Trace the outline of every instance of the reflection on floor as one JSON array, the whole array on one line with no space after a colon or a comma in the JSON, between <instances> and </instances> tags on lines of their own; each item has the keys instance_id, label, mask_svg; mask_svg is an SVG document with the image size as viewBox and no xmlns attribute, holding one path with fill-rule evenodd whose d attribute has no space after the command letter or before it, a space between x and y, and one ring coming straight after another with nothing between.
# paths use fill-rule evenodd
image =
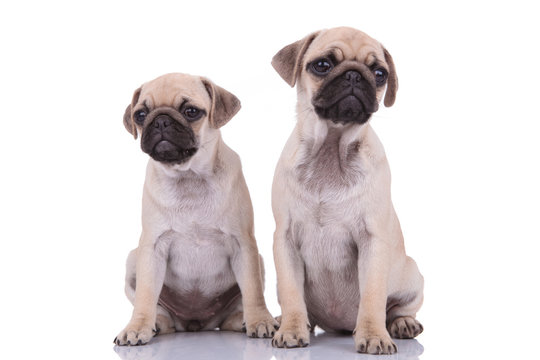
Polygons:
<instances>
[{"instance_id":1,"label":"reflection on floor","mask_svg":"<svg viewBox=\"0 0 540 360\"><path fill-rule=\"evenodd\" d=\"M383 356L373 356L355 353L352 336L331 334L320 331L311 336L311 343L307 348L285 349L277 349L272 347L270 339L251 339L244 334L231 332L209 331L210 332L186 333L180 333L158 336L147 345L126 347L114 346L115 350L122 360L147 359L163 360L178 359L199 359L203 360L230 359L257 360L321 360L336 359L340 360L353 359L359 360L366 359L382 359L417 360L423 352L423 346L416 340L394 340L398 348L398 354Z\"/></svg>"}]
</instances>

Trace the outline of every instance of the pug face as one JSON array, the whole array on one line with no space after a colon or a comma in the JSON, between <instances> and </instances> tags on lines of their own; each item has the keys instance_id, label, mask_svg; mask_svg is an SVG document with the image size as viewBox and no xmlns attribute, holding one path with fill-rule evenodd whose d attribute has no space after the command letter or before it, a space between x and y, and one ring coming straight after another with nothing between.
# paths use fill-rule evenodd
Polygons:
<instances>
[{"instance_id":1,"label":"pug face","mask_svg":"<svg viewBox=\"0 0 540 360\"><path fill-rule=\"evenodd\" d=\"M183 74L167 74L145 84L134 92L132 103L127 107L124 117L124 124L127 130L136 138L141 133L141 149L155 160L163 164L176 165L185 163L195 156L204 140L213 129L217 129L225 124L240 109L240 102L235 96L204 78Z\"/></svg>"},{"instance_id":2,"label":"pug face","mask_svg":"<svg viewBox=\"0 0 540 360\"><path fill-rule=\"evenodd\" d=\"M360 124L366 123L377 109L386 89L385 105L390 106L394 103L397 86L397 77L391 56L381 44L364 33L353 28L336 28L312 34L301 40L289 45L276 54L273 60L273 65L283 78L292 86L298 81L299 102L305 102L304 106L311 107L319 118L341 124L355 123Z\"/></svg>"}]
</instances>

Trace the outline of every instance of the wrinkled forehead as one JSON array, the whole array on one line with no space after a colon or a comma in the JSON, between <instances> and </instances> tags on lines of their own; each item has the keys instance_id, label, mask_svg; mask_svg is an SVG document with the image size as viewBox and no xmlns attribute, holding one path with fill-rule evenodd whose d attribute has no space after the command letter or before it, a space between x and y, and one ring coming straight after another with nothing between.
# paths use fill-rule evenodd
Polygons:
<instances>
[{"instance_id":1,"label":"wrinkled forehead","mask_svg":"<svg viewBox=\"0 0 540 360\"><path fill-rule=\"evenodd\" d=\"M376 60L384 61L384 54L383 49L380 43L363 32L355 29L347 28L339 28L323 31L316 37L306 53L307 62L314 59L312 58L326 54L333 54L338 61L347 60L355 60L364 63L370 63Z\"/></svg>"},{"instance_id":2,"label":"wrinkled forehead","mask_svg":"<svg viewBox=\"0 0 540 360\"><path fill-rule=\"evenodd\" d=\"M207 90L199 77L183 74L168 74L144 84L142 88L138 103L146 105L149 108L155 108L163 106L170 106L179 107L182 103L187 102L202 108L209 106L211 100Z\"/></svg>"}]
</instances>

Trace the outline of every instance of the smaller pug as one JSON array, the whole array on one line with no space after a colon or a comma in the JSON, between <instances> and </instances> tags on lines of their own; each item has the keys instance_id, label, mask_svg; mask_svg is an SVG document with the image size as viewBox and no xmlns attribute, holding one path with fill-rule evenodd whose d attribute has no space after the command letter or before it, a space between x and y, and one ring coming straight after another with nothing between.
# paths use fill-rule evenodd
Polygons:
<instances>
[{"instance_id":1,"label":"smaller pug","mask_svg":"<svg viewBox=\"0 0 540 360\"><path fill-rule=\"evenodd\" d=\"M254 236L252 204L242 171L239 156L224 143L219 130L240 110L240 102L234 95L203 77L175 73L162 76L143 85L134 92L132 101L125 111L124 126L136 138L141 134L141 149L150 156L143 192L142 231L138 247L128 255L125 291L134 308L131 320L113 341L118 345L140 345L148 343L154 335L180 331L220 330L245 331L252 337L271 337L279 326L267 309L263 295L263 265Z\"/></svg>"},{"instance_id":2,"label":"smaller pug","mask_svg":"<svg viewBox=\"0 0 540 360\"><path fill-rule=\"evenodd\" d=\"M377 41L357 29L342 27L315 32L283 48L273 57L272 64L281 77L291 86L297 85L298 102L297 106L298 122L283 151L275 172L272 194L272 203L276 226L274 237L274 258L277 272L278 294L282 310L281 327L274 337L273 345L279 347L306 346L309 342L309 327L319 326L328 331L353 333L357 352L376 354L392 354L398 350L391 338L413 338L422 332L423 327L416 319L416 314L423 301L423 279L414 260L406 255L400 225L391 200L389 165L382 145L369 123L383 98L385 106L392 106L395 100L398 84L394 62L388 51Z\"/></svg>"}]
</instances>

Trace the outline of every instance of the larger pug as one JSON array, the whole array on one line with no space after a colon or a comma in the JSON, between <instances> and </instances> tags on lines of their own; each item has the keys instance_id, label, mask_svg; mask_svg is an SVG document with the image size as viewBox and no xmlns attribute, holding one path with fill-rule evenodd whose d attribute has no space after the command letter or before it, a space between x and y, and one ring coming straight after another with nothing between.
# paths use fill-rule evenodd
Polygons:
<instances>
[{"instance_id":1,"label":"larger pug","mask_svg":"<svg viewBox=\"0 0 540 360\"><path fill-rule=\"evenodd\" d=\"M272 66L290 86L297 85L297 124L284 149L276 168L272 192L273 210L276 223L274 238L274 256L277 273L278 293L282 311L281 327L273 339L273 345L279 347L306 346L309 342L309 327L319 326L327 331L352 332L357 352L376 354L392 354L398 350L391 338L414 338L424 329L414 316L423 302L423 279L414 261L405 254L402 232L390 197L390 171L383 147L369 123L384 95L385 106L393 106L398 86L396 71L391 55L381 44L364 33L352 28L335 28L317 32L285 47L274 56Z\"/></svg>"},{"instance_id":2,"label":"larger pug","mask_svg":"<svg viewBox=\"0 0 540 360\"><path fill-rule=\"evenodd\" d=\"M243 331L243 322L248 335L254 337L271 337L278 325L267 309L263 296L263 264L258 252L253 229L253 210L238 155L223 142L219 129L231 119L240 108L240 102L234 95L204 78L182 74L167 74L145 84L135 91L131 104L127 107L124 118L124 126L136 138L141 133L141 149L150 156L143 192L142 231L138 247L130 253L127 262L126 293L134 308L131 320L115 339L116 345L138 345L147 343L154 335L177 331L220 330Z\"/></svg>"}]
</instances>

